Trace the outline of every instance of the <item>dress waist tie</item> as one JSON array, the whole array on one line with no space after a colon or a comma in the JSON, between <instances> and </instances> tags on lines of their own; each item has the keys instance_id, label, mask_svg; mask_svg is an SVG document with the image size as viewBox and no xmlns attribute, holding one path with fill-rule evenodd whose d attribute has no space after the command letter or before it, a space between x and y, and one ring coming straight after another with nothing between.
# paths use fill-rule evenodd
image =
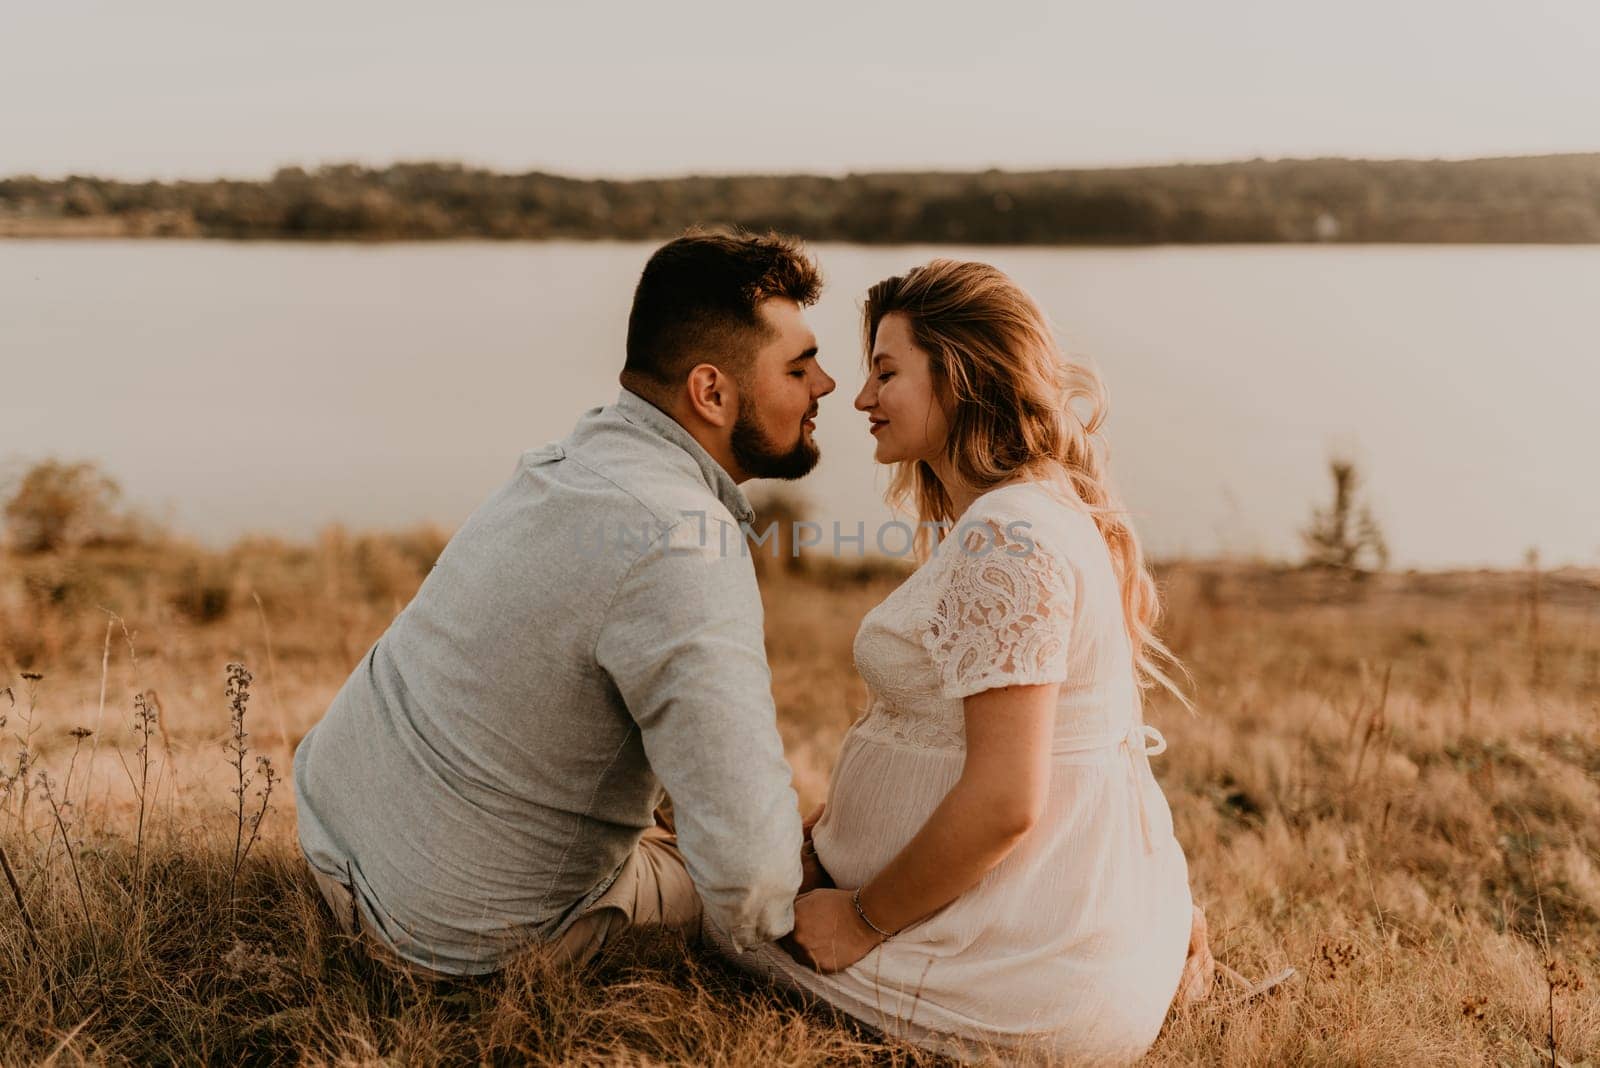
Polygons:
<instances>
[{"instance_id":1,"label":"dress waist tie","mask_svg":"<svg viewBox=\"0 0 1600 1068\"><path fill-rule=\"evenodd\" d=\"M1145 797L1144 781L1139 774L1138 762L1142 759L1147 769L1150 757L1165 752L1167 742L1156 727L1146 724L1136 724L1124 738L1121 744L1128 754L1128 763L1135 793L1145 854L1154 852Z\"/></svg>"},{"instance_id":2,"label":"dress waist tie","mask_svg":"<svg viewBox=\"0 0 1600 1068\"><path fill-rule=\"evenodd\" d=\"M1163 753L1167 746L1165 738L1157 728L1149 724L1135 723L1127 731L1086 738L1069 739L1052 747L1053 755L1077 754L1096 755L1114 746L1124 754L1137 807L1144 849L1147 854L1155 851L1145 797L1144 783L1139 773L1139 765L1142 760L1147 768L1149 757Z\"/></svg>"}]
</instances>

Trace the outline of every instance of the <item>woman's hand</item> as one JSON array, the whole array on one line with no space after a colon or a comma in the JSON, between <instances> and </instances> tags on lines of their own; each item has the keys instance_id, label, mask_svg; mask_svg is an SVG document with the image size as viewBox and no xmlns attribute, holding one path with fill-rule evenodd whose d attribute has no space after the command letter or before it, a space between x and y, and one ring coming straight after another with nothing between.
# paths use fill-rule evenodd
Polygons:
<instances>
[{"instance_id":1,"label":"woman's hand","mask_svg":"<svg viewBox=\"0 0 1600 1068\"><path fill-rule=\"evenodd\" d=\"M1191 933L1186 961L1180 977L1178 992L1175 1000L1180 1005L1194 1004L1207 998L1214 980L1216 966L1208 945L1206 920L1202 909L1196 904L1192 911Z\"/></svg>"},{"instance_id":2,"label":"woman's hand","mask_svg":"<svg viewBox=\"0 0 1600 1068\"><path fill-rule=\"evenodd\" d=\"M780 943L797 961L823 973L838 971L860 961L884 940L863 922L852 903L850 890L824 888L804 894L795 900L795 928Z\"/></svg>"}]
</instances>

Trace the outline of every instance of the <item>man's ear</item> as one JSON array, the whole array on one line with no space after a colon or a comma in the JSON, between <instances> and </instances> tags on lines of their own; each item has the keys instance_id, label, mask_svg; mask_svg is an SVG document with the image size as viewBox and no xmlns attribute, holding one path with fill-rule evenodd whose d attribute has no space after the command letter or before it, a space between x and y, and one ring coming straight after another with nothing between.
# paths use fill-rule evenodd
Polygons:
<instances>
[{"instance_id":1,"label":"man's ear","mask_svg":"<svg viewBox=\"0 0 1600 1068\"><path fill-rule=\"evenodd\" d=\"M695 366L688 374L685 385L685 402L690 410L706 423L719 428L730 427L735 421L739 400L733 378L712 364L704 363Z\"/></svg>"}]
</instances>

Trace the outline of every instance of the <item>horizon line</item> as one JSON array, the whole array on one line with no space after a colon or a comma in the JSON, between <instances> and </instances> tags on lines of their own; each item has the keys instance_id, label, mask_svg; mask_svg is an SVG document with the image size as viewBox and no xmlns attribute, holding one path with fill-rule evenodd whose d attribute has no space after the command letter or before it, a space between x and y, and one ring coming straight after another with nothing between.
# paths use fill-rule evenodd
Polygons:
<instances>
[{"instance_id":1,"label":"horizon line","mask_svg":"<svg viewBox=\"0 0 1600 1068\"><path fill-rule=\"evenodd\" d=\"M873 169L720 171L688 169L623 175L615 172L554 170L537 166L521 169L474 162L464 157L393 157L382 163L358 157L326 158L313 163L285 162L269 173L221 172L208 177L178 176L134 176L71 170L59 172L19 171L0 175L0 181L29 179L48 182L79 180L113 181L129 184L187 184L223 181L270 182L279 171L298 167L311 175L322 169L352 166L375 172L399 166L456 166L464 170L508 176L538 174L578 181L627 183L671 181L704 178L820 178L836 180L876 176L997 174L1032 175L1067 173L1172 170L1185 167L1214 167L1262 164L1336 162L1355 163L1467 163L1514 160L1533 161L1600 156L1599 148L1587 151L1418 156L1304 155L1168 159L1034 167L971 166L967 167L930 166Z\"/></svg>"}]
</instances>

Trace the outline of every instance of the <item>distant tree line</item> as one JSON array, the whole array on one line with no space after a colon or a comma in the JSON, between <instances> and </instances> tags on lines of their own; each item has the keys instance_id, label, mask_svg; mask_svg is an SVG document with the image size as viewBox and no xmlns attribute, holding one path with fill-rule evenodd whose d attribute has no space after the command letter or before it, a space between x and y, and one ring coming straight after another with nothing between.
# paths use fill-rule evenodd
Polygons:
<instances>
[{"instance_id":1,"label":"distant tree line","mask_svg":"<svg viewBox=\"0 0 1600 1068\"><path fill-rule=\"evenodd\" d=\"M547 173L501 174L448 163L402 163L376 170L351 164L281 169L268 181L125 182L86 177L46 180L23 176L0 180L0 234L94 233L111 235L246 238L655 238L696 223L784 230L810 239L867 243L1090 244L1261 242L1600 242L1600 154L1455 161L1294 160L1071 171L691 177L642 180L581 180Z\"/></svg>"}]
</instances>

